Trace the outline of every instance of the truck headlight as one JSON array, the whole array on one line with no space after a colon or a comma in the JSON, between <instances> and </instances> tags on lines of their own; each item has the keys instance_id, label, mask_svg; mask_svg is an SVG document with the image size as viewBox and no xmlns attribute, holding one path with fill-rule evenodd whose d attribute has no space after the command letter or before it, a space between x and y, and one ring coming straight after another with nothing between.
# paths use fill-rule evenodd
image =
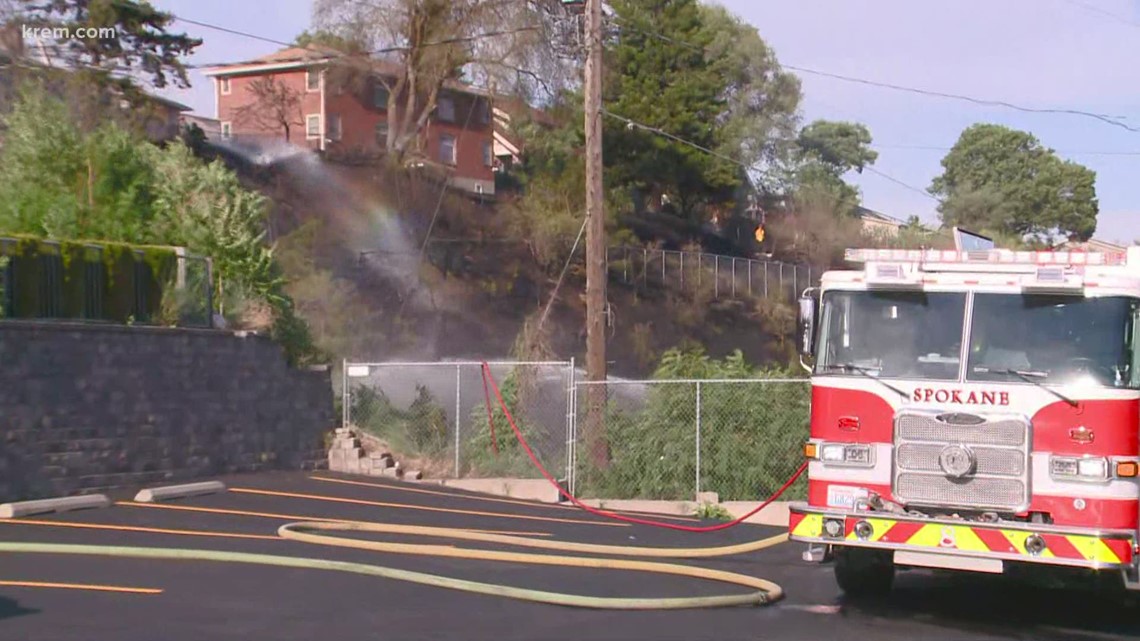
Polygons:
<instances>
[{"instance_id":1,"label":"truck headlight","mask_svg":"<svg viewBox=\"0 0 1140 641\"><path fill-rule=\"evenodd\" d=\"M873 465L873 450L871 446L862 444L824 443L819 449L819 458L825 463L839 465L864 466L869 467Z\"/></svg>"},{"instance_id":2,"label":"truck headlight","mask_svg":"<svg viewBox=\"0 0 1140 641\"><path fill-rule=\"evenodd\" d=\"M1107 459L1102 457L1078 457L1052 456L1050 460L1050 471L1052 476L1068 480L1087 481L1106 481L1109 476L1109 465Z\"/></svg>"}]
</instances>

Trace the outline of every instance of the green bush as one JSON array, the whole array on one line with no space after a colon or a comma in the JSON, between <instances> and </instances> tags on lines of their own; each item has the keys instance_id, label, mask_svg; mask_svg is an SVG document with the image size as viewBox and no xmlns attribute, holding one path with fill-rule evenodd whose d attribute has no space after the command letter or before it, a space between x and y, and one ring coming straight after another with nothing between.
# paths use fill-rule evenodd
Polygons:
<instances>
[{"instance_id":1,"label":"green bush","mask_svg":"<svg viewBox=\"0 0 1140 641\"><path fill-rule=\"evenodd\" d=\"M804 382L775 382L707 383L700 385L700 427L701 491L717 492L722 500L755 500L765 498L778 489L802 462L802 445L808 436L810 387ZM595 466L584 453L578 456L579 492L589 497L663 499L691 499L696 488L696 464L697 384L690 382L651 384L645 399L637 411L619 410L612 401L606 413L606 438L611 456L606 466ZM719 361L709 358L699 347L667 351L654 377L658 380L683 379L790 379L793 373L783 370L755 370L747 364L739 352ZM803 497L803 483L795 485L785 498Z\"/></svg>"},{"instance_id":2,"label":"green bush","mask_svg":"<svg viewBox=\"0 0 1140 641\"><path fill-rule=\"evenodd\" d=\"M204 163L180 140L159 148L121 128L109 119L91 132L79 128L64 103L33 83L22 87L10 113L4 116L5 140L0 152L0 235L22 234L51 239L88 239L123 243L188 247L191 253L212 257L215 273L213 299L220 306L224 300L222 284L231 297L235 291L272 310L273 336L281 341L290 362L301 366L328 358L315 348L304 322L294 313L292 303L284 291L284 279L264 238L269 205L265 197L244 187L237 176L219 161ZM153 264L148 275L143 275L145 288L156 309L142 314L126 313L125 317L146 322L158 315L167 320L180 316L178 300L159 301L163 295L155 282L165 278ZM117 319L131 301L109 289L107 307ZM107 255L109 279L135 277L134 269L119 274L120 254Z\"/></svg>"},{"instance_id":3,"label":"green bush","mask_svg":"<svg viewBox=\"0 0 1140 641\"><path fill-rule=\"evenodd\" d=\"M427 458L437 458L448 450L449 430L446 412L424 385L416 385L417 396L406 411L395 406L383 390L365 385L352 390L350 416L357 427L386 441L396 453Z\"/></svg>"},{"instance_id":4,"label":"green bush","mask_svg":"<svg viewBox=\"0 0 1140 641\"><path fill-rule=\"evenodd\" d=\"M521 445L493 392L490 395L493 419L489 420L486 405L481 403L471 410L470 427L466 433L470 435L463 443L462 458L470 468L461 472L473 476L494 477L498 476L521 477L533 477L540 474ZM516 369L503 379L499 386L503 401L510 410L517 426L539 458L553 475L558 472L550 468L550 461L537 448L534 428L529 425L521 409L526 398L524 374ZM491 435L491 420L494 424L494 441Z\"/></svg>"}]
</instances>

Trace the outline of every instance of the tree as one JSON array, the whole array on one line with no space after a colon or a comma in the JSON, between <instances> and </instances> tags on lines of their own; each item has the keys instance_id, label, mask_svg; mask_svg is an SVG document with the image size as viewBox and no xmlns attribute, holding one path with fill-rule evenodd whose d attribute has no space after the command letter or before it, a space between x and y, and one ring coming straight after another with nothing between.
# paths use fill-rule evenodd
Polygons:
<instances>
[{"instance_id":1,"label":"tree","mask_svg":"<svg viewBox=\"0 0 1140 641\"><path fill-rule=\"evenodd\" d=\"M292 127L303 126L302 94L270 74L256 79L250 82L249 91L253 97L252 101L236 109L233 115L235 122L253 127L262 131L278 131L282 133L286 142L290 141Z\"/></svg>"},{"instance_id":2,"label":"tree","mask_svg":"<svg viewBox=\"0 0 1140 641\"><path fill-rule=\"evenodd\" d=\"M7 136L0 154L0 232L28 234L61 239L86 239L188 247L191 252L211 257L216 271L215 286L224 281L228 300L239 294L247 304L272 308L272 335L282 343L291 361L298 362L321 356L312 347L307 327L295 314L270 248L264 244L267 203L264 197L243 187L237 176L219 161L206 165L179 141L160 149L110 122L89 133L77 127L63 102L34 85L25 89L7 119Z\"/></svg>"},{"instance_id":3,"label":"tree","mask_svg":"<svg viewBox=\"0 0 1140 641\"><path fill-rule=\"evenodd\" d=\"M385 147L398 160L409 152L418 151L422 132L437 105L438 98L446 83L463 79L480 67L484 78L493 77L487 70L497 65L511 68L518 75L527 70L521 65L529 58L524 52L534 50L535 40L532 35L529 48L520 42L524 35L541 30L541 23L534 18L542 14L531 9L540 5L529 0L378 0L372 3L353 0L317 0L314 4L314 25L319 36L311 36L310 41L339 49L347 43L350 50L339 61L348 83L379 82L387 92L388 136ZM531 71L531 77L542 79L540 74Z\"/></svg>"},{"instance_id":4,"label":"tree","mask_svg":"<svg viewBox=\"0 0 1140 641\"><path fill-rule=\"evenodd\" d=\"M992 124L976 124L964 130L956 144L942 161L943 173L934 179L929 191L943 200L939 208L943 224L997 232L1052 245L1059 240L1086 241L1095 231L1098 206L1095 190L1095 172L1079 164L1060 159L1053 150L1045 147L1031 134Z\"/></svg>"},{"instance_id":5,"label":"tree","mask_svg":"<svg viewBox=\"0 0 1140 641\"><path fill-rule=\"evenodd\" d=\"M874 163L879 154L870 148L872 137L865 125L857 123L817 120L802 128L796 140L798 166L794 173L795 178L793 192L797 207L802 209L805 205L830 211L836 215L846 215L854 213L861 200L859 191L844 180L842 176L851 171L861 173L864 168Z\"/></svg>"},{"instance_id":6,"label":"tree","mask_svg":"<svg viewBox=\"0 0 1140 641\"><path fill-rule=\"evenodd\" d=\"M802 128L796 141L801 152L807 158L815 160L830 168L835 175L841 176L849 171L862 172L865 167L874 163L879 154L870 148L872 137L866 126L860 123L841 122L822 120L817 120Z\"/></svg>"},{"instance_id":7,"label":"tree","mask_svg":"<svg viewBox=\"0 0 1140 641\"><path fill-rule=\"evenodd\" d=\"M623 18L618 24L618 37L610 54L605 103L614 114L721 153L724 158L615 119L607 120L605 157L612 185L632 188L659 202L666 198L676 204L681 214L696 222L706 215L708 205L731 202L739 187L751 179L738 163L759 169L761 164L786 154L794 137L795 110L799 100L799 86L794 77L784 73L755 30L721 8L703 6L695 0L616 0L612 6Z\"/></svg>"},{"instance_id":8,"label":"tree","mask_svg":"<svg viewBox=\"0 0 1140 641\"><path fill-rule=\"evenodd\" d=\"M19 0L15 18L32 27L60 29L59 34L83 34L87 37L60 37L50 44L53 57L71 68L87 71L105 83L113 83L124 89L135 89L140 79L158 88L163 88L172 83L181 88L189 87L189 81L181 59L202 44L202 40L167 31L175 16L155 9L150 3L133 0Z\"/></svg>"}]
</instances>

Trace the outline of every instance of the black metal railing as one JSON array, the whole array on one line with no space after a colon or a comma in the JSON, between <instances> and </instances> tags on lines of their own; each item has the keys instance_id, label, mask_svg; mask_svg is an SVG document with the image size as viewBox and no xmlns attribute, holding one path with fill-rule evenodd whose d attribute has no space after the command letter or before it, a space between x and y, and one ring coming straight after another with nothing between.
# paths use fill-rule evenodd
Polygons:
<instances>
[{"instance_id":1,"label":"black metal railing","mask_svg":"<svg viewBox=\"0 0 1140 641\"><path fill-rule=\"evenodd\" d=\"M213 327L213 289L211 263L208 258L188 254L183 248L61 241L27 238L0 237L0 318L60 320L193 327Z\"/></svg>"}]
</instances>

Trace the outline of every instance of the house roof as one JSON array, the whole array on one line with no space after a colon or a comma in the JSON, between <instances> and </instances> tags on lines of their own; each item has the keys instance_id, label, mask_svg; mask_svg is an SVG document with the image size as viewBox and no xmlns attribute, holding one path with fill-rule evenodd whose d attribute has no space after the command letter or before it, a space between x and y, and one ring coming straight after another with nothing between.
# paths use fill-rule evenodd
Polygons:
<instances>
[{"instance_id":1,"label":"house roof","mask_svg":"<svg viewBox=\"0 0 1140 641\"><path fill-rule=\"evenodd\" d=\"M236 75L270 71L305 68L316 65L326 64L338 59L350 58L334 48L318 45L310 45L306 47L288 47L254 59L205 68L202 73L207 77ZM399 63L381 58L369 57L365 63L375 72L382 75L397 75L402 69ZM492 95L487 90L455 80L444 81L444 87L450 90L476 95L487 96ZM352 56L351 61L358 64L363 61L362 57Z\"/></svg>"},{"instance_id":2,"label":"house roof","mask_svg":"<svg viewBox=\"0 0 1140 641\"><path fill-rule=\"evenodd\" d=\"M906 222L861 206L856 209L861 219L897 226L904 226Z\"/></svg>"},{"instance_id":3,"label":"house roof","mask_svg":"<svg viewBox=\"0 0 1140 641\"><path fill-rule=\"evenodd\" d=\"M148 94L148 98L156 102L164 105L180 112L187 112L192 111L192 108L186 105L168 98L152 94Z\"/></svg>"}]
</instances>

